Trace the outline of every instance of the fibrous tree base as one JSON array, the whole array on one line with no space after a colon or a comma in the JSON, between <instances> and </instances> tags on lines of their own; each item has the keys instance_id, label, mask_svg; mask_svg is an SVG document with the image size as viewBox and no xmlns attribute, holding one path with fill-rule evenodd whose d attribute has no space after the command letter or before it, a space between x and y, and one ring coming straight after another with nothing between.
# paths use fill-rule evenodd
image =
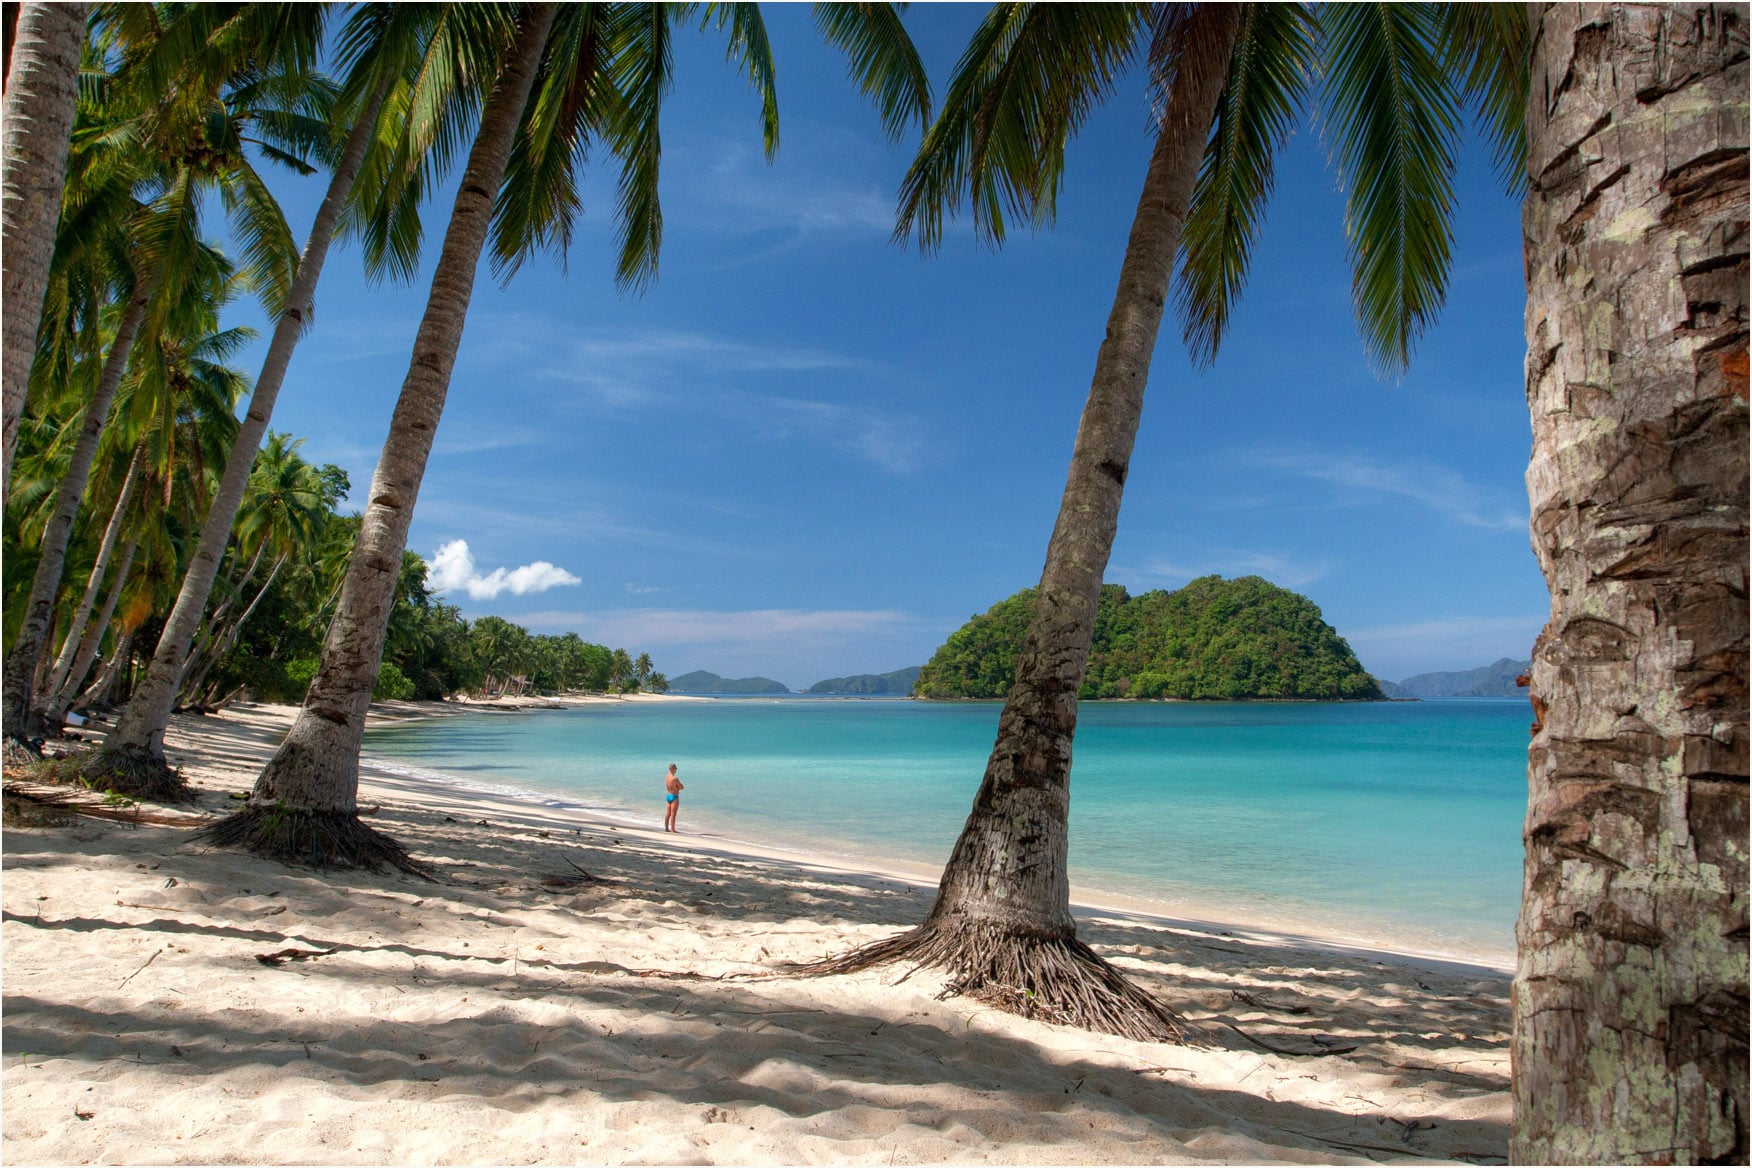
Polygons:
<instances>
[{"instance_id":1,"label":"fibrous tree base","mask_svg":"<svg viewBox=\"0 0 1752 1168\"><path fill-rule=\"evenodd\" d=\"M1188 1043L1200 1038L1195 1028L1130 981L1077 938L1028 936L993 922L934 917L906 933L866 945L847 954L801 968L809 975L849 973L894 962L944 969L951 975L943 996L962 995L1027 1018L1106 1033L1138 1041Z\"/></svg>"},{"instance_id":2,"label":"fibrous tree base","mask_svg":"<svg viewBox=\"0 0 1752 1168\"><path fill-rule=\"evenodd\" d=\"M195 795L180 773L164 760L143 749L105 746L91 753L79 766L80 781L94 790L111 792L146 801L176 803L193 803Z\"/></svg>"},{"instance_id":3,"label":"fibrous tree base","mask_svg":"<svg viewBox=\"0 0 1752 1168\"><path fill-rule=\"evenodd\" d=\"M243 849L284 863L302 864L321 869L358 868L379 871L386 866L430 880L436 878L392 838L363 824L353 812L298 810L279 805L249 806L198 831L194 839L217 846Z\"/></svg>"}]
</instances>

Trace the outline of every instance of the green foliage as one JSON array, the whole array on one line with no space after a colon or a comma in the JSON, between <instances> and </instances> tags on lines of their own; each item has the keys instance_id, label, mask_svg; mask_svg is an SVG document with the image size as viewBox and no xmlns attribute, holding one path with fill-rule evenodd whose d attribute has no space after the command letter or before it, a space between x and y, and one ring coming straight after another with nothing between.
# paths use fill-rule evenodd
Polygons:
<instances>
[{"instance_id":1,"label":"green foliage","mask_svg":"<svg viewBox=\"0 0 1752 1168\"><path fill-rule=\"evenodd\" d=\"M372 694L373 700L408 700L414 697L415 691L414 683L410 680L392 663L386 661L381 664Z\"/></svg>"},{"instance_id":2,"label":"green foliage","mask_svg":"<svg viewBox=\"0 0 1752 1168\"><path fill-rule=\"evenodd\" d=\"M1371 700L1382 697L1377 682L1364 671L1349 648L1308 599L1254 576L1228 580L1208 575L1173 593L1158 590L1131 597L1116 584L1102 587L1091 656L1081 696L1086 699L1225 699ZM1035 607L1031 588L1006 599L954 632L920 673L913 694L925 698L1002 698L1013 680L1015 659Z\"/></svg>"}]
</instances>

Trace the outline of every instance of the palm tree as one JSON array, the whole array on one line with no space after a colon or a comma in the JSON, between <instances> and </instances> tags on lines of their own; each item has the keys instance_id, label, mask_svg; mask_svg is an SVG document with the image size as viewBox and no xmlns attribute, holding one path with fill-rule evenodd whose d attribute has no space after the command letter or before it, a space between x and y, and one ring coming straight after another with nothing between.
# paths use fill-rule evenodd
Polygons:
<instances>
[{"instance_id":1,"label":"palm tree","mask_svg":"<svg viewBox=\"0 0 1752 1168\"><path fill-rule=\"evenodd\" d=\"M48 531L21 629L6 660L2 717L7 735L22 739L35 725L29 702L63 568L66 546L112 401L142 330L153 336L210 265L199 236L203 198L214 191L221 196L251 280L272 310L284 302L294 261L291 237L278 207L243 149L251 134L274 160L308 170L299 157L314 142L308 95L322 88L295 53L274 71L222 74L201 54L166 53L161 43L184 26L157 22L147 5L114 8L105 41L125 62L144 61L138 74L121 73L125 82L109 86L83 133L93 157L119 157L105 175L107 189L134 177L154 198L125 222L110 221L104 235L126 234L132 288L102 375L85 412L81 434ZM167 54L175 59L174 82L166 88L154 83L155 69ZM77 236L68 245L77 255L95 249ZM156 773L143 777L144 791L163 778ZM78 217L68 215L65 235L73 235ZM265 35L247 43L255 51L268 41ZM145 23L146 34L130 31L135 22Z\"/></svg>"},{"instance_id":2,"label":"palm tree","mask_svg":"<svg viewBox=\"0 0 1752 1168\"><path fill-rule=\"evenodd\" d=\"M619 195L620 281L635 287L654 277L661 235L657 180L660 155L659 114L670 80L671 7L661 4L569 5L529 4L519 7L517 27L481 116L417 338L412 362L395 409L338 607L300 717L260 776L245 808L207 831L206 839L318 865L414 865L399 845L359 823L356 813L358 759L371 692L381 666L391 595L464 324L477 262L492 230L496 265L508 276L535 249L564 250L577 209L576 186L588 139L602 135L623 163ZM777 148L776 101L764 28L753 3L708 8L707 20L729 29L732 56L743 64L761 96L766 149ZM906 85L883 74L885 65L915 54L892 39L898 27L886 19L872 20L864 41L890 48L855 57L853 69L870 91ZM856 43L856 38L839 27L835 43Z\"/></svg>"},{"instance_id":3,"label":"palm tree","mask_svg":"<svg viewBox=\"0 0 1752 1168\"><path fill-rule=\"evenodd\" d=\"M62 648L56 658L38 705L45 711L45 725L59 726L67 709L66 701L82 680L91 658L85 656L78 677L73 675L86 647L88 627L112 559L122 538L142 475L147 450L145 441L135 443L122 484L89 571L87 585L64 634Z\"/></svg>"},{"instance_id":4,"label":"palm tree","mask_svg":"<svg viewBox=\"0 0 1752 1168\"><path fill-rule=\"evenodd\" d=\"M553 4L529 4L520 8L515 32L486 102L454 205L410 365L371 488L361 530L323 650L322 664L308 691L302 713L258 779L245 808L204 833L213 843L245 845L286 859L371 866L386 862L413 872L421 869L395 842L360 823L356 813L357 766L365 713L379 672L390 603L397 582L413 506L447 390L480 257L488 237L495 199L557 12Z\"/></svg>"},{"instance_id":5,"label":"palm tree","mask_svg":"<svg viewBox=\"0 0 1752 1168\"><path fill-rule=\"evenodd\" d=\"M920 926L814 967L829 974L899 960L947 968L952 989L1019 1013L1142 1039L1180 1039L1187 1033L1180 1019L1113 969L1078 939L1069 907L1067 861L1068 778L1081 688L1156 337L1177 257L1187 269L1178 291L1183 330L1196 354L1213 358L1244 278L1255 229L1272 184L1272 154L1294 125L1316 61L1324 62L1323 104L1347 198L1356 309L1371 351L1385 368L1399 367L1443 297L1458 100L1439 53L1444 15L1432 7L1365 4L1324 6L1315 15L1297 5L995 5L958 64L944 105L902 187L899 238L914 230L927 248L941 238L943 212L967 198L977 227L992 243L1003 241L1006 211L1038 225L1051 221L1067 141L1143 38L1163 109L1027 632L975 805L947 863L935 904Z\"/></svg>"},{"instance_id":6,"label":"palm tree","mask_svg":"<svg viewBox=\"0 0 1752 1168\"><path fill-rule=\"evenodd\" d=\"M22 415L55 238L76 104L77 76L86 36L86 3L32 3L21 4L11 41L0 126L0 232L6 241L0 268L0 391L3 395L3 458L0 462L0 483L9 483L19 421Z\"/></svg>"},{"instance_id":7,"label":"palm tree","mask_svg":"<svg viewBox=\"0 0 1752 1168\"><path fill-rule=\"evenodd\" d=\"M366 5L356 12L341 36L342 52L352 68L341 108L356 108L338 161L315 219L243 419L236 445L227 461L174 606L165 623L147 673L100 753L86 766L86 777L169 774L163 751L163 735L189 665L189 659L254 463L295 348L310 320L315 293L326 255L368 156L383 129L381 116L393 92L410 73L417 77L435 73L433 56L443 52L447 42L428 5Z\"/></svg>"},{"instance_id":8,"label":"palm tree","mask_svg":"<svg viewBox=\"0 0 1752 1168\"><path fill-rule=\"evenodd\" d=\"M239 578L228 582L227 595L207 618L204 638L191 656L182 691L194 701L209 674L231 648L280 573L301 548L312 546L337 499L318 470L296 454L303 440L269 432L267 441L259 450L240 511L235 549L238 561L248 558ZM232 610L241 602L266 557L273 556L265 577L239 615ZM129 707L142 697L137 691Z\"/></svg>"},{"instance_id":9,"label":"palm tree","mask_svg":"<svg viewBox=\"0 0 1752 1168\"><path fill-rule=\"evenodd\" d=\"M1748 1161L1747 740L1747 21L1740 4L1678 9L1593 3L1534 6L1527 130L1527 395L1534 432L1528 476L1534 546L1552 596L1551 616L1535 646L1531 682L1536 721L1529 756L1526 881L1518 930L1519 965L1514 992L1512 1157L1519 1163L1742 1163Z\"/></svg>"}]
</instances>

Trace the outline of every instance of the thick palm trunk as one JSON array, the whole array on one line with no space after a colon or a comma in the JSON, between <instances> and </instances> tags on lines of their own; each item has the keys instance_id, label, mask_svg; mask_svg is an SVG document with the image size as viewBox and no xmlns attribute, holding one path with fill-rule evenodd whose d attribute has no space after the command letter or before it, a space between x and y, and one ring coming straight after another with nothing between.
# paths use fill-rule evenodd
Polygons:
<instances>
[{"instance_id":1,"label":"thick palm trunk","mask_svg":"<svg viewBox=\"0 0 1752 1168\"><path fill-rule=\"evenodd\" d=\"M1535 647L1524 894L1514 995L1512 1156L1520 1162L1747 1163L1748 1148L1747 93L1746 7L1587 4L1536 6L1528 120L1531 188L1526 205L1528 396L1535 439L1528 477L1533 542L1552 595L1552 613Z\"/></svg>"},{"instance_id":2,"label":"thick palm trunk","mask_svg":"<svg viewBox=\"0 0 1752 1168\"><path fill-rule=\"evenodd\" d=\"M46 705L44 717L51 724L58 725L63 722L96 658L103 637L107 631L130 573L140 538L136 536L131 539L118 560L115 575L100 613L89 625L81 642L71 668L61 686L50 698Z\"/></svg>"},{"instance_id":3,"label":"thick palm trunk","mask_svg":"<svg viewBox=\"0 0 1752 1168\"><path fill-rule=\"evenodd\" d=\"M87 625L102 589L102 584L119 539L140 480L146 447L141 443L136 446L115 505L90 572L86 588L74 612L38 705L45 708L52 704L52 699L65 685L85 634ZM42 720L51 730L59 727L59 719L47 710Z\"/></svg>"},{"instance_id":4,"label":"thick palm trunk","mask_svg":"<svg viewBox=\"0 0 1752 1168\"><path fill-rule=\"evenodd\" d=\"M85 39L86 3L25 3L18 15L0 118L0 231L6 244L0 254L0 395L3 401L3 461L0 481L8 484L55 241L76 102L77 71Z\"/></svg>"},{"instance_id":5,"label":"thick palm trunk","mask_svg":"<svg viewBox=\"0 0 1752 1168\"><path fill-rule=\"evenodd\" d=\"M190 648L197 632L258 452L294 351L311 312L320 275L342 211L358 175L388 90L388 81L380 83L353 128L312 226L285 308L277 322L271 343L173 608L165 624L147 672L97 759L88 767L88 777L96 777L106 755L123 753L125 773L157 768L165 771L162 738L181 685Z\"/></svg>"},{"instance_id":6,"label":"thick palm trunk","mask_svg":"<svg viewBox=\"0 0 1752 1168\"><path fill-rule=\"evenodd\" d=\"M151 298L154 280L140 279L123 313L95 389L84 413L81 434L73 449L68 468L58 488L55 509L45 529L39 559L21 628L5 664L3 717L5 734L19 739L36 730L30 719L30 701L52 618L55 599L64 570L66 550L109 410Z\"/></svg>"},{"instance_id":7,"label":"thick palm trunk","mask_svg":"<svg viewBox=\"0 0 1752 1168\"><path fill-rule=\"evenodd\" d=\"M1180 1021L1079 943L1070 909L1067 865L1069 781L1078 699L1091 646L1102 579L1111 550L1155 343L1191 197L1238 31L1237 7L1207 4L1192 18L1185 66L1170 94L1129 238L1118 287L1079 428L1058 519L1050 541L1033 617L1017 659L1016 677L1001 714L997 737L974 806L947 864L933 910L917 929L823 965L829 973L897 959L947 966L953 988L1023 1014L1139 1038L1183 1038Z\"/></svg>"},{"instance_id":8,"label":"thick palm trunk","mask_svg":"<svg viewBox=\"0 0 1752 1168\"><path fill-rule=\"evenodd\" d=\"M495 201L555 13L552 3L525 7L516 39L485 106L453 209L410 364L369 494L358 540L344 580L339 607L326 636L321 662L298 719L259 777L245 808L205 833L213 842L240 844L276 857L324 865L375 865L383 860L408 868L412 863L394 842L360 824L356 814L358 763L366 714L377 675L412 513L445 399Z\"/></svg>"}]
</instances>

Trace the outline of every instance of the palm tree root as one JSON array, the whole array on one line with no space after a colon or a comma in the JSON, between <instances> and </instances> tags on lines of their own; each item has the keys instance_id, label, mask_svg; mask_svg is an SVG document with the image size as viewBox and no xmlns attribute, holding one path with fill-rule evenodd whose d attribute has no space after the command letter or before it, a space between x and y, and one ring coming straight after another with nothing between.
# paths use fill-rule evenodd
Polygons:
<instances>
[{"instance_id":1,"label":"palm tree root","mask_svg":"<svg viewBox=\"0 0 1752 1168\"><path fill-rule=\"evenodd\" d=\"M92 789L119 794L141 800L172 803L189 803L194 801L195 793L177 769L173 768L163 759L146 750L124 746L105 747L93 751L79 766L79 781Z\"/></svg>"},{"instance_id":2,"label":"palm tree root","mask_svg":"<svg viewBox=\"0 0 1752 1168\"><path fill-rule=\"evenodd\" d=\"M364 825L354 812L299 810L277 805L248 806L199 830L193 839L213 846L242 849L284 863L305 865L319 869L358 868L379 871L386 866L430 881L437 878L391 837Z\"/></svg>"},{"instance_id":3,"label":"palm tree root","mask_svg":"<svg viewBox=\"0 0 1752 1168\"><path fill-rule=\"evenodd\" d=\"M940 997L964 996L1023 1017L1110 1034L1139 1041L1189 1043L1201 1038L1196 1028L1128 979L1074 936L1044 937L1020 933L993 922L933 918L906 933L872 943L838 957L803 966L799 972L813 976L856 972L897 961L946 970L951 976Z\"/></svg>"}]
</instances>

